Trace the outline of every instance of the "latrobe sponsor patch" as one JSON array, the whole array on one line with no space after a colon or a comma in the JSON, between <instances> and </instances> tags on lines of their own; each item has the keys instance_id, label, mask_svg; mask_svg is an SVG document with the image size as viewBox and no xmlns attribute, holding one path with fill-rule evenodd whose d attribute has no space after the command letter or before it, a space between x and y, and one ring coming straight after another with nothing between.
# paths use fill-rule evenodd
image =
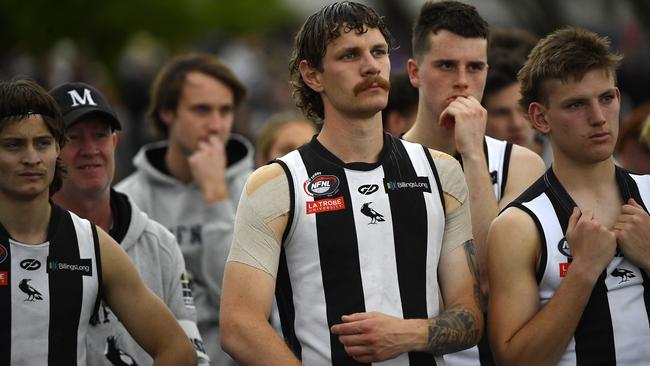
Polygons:
<instances>
[{"instance_id":1,"label":"latrobe sponsor patch","mask_svg":"<svg viewBox=\"0 0 650 366\"><path fill-rule=\"evenodd\" d=\"M62 260L56 259L51 259L49 256L47 259L47 273L67 272L76 273L85 276L92 276L92 259L82 259L74 260L66 259Z\"/></svg>"},{"instance_id":2,"label":"latrobe sponsor patch","mask_svg":"<svg viewBox=\"0 0 650 366\"><path fill-rule=\"evenodd\" d=\"M571 263L569 262L562 262L564 263L559 263L559 276L561 277L565 277L567 273L569 267Z\"/></svg>"},{"instance_id":3,"label":"latrobe sponsor patch","mask_svg":"<svg viewBox=\"0 0 650 366\"><path fill-rule=\"evenodd\" d=\"M306 201L306 213L311 214L332 211L336 211L345 209L345 201L343 196L340 196L332 198L327 198L314 201Z\"/></svg>"},{"instance_id":4,"label":"latrobe sponsor patch","mask_svg":"<svg viewBox=\"0 0 650 366\"><path fill-rule=\"evenodd\" d=\"M384 178L384 186L386 193L392 193L400 191L413 191L426 192L431 193L431 187L430 183L429 178L425 176L426 177L416 177L411 180L403 180Z\"/></svg>"},{"instance_id":5,"label":"latrobe sponsor patch","mask_svg":"<svg viewBox=\"0 0 650 366\"><path fill-rule=\"evenodd\" d=\"M8 284L8 272L4 271L3 271L1 272L0 273L0 286L7 286Z\"/></svg>"}]
</instances>

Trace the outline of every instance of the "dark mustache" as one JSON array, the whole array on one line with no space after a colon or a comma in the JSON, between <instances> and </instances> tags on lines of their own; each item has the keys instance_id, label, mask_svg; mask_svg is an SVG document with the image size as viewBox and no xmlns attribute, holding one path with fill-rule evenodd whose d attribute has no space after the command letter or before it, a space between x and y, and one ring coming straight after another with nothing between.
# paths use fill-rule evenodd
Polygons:
<instances>
[{"instance_id":1,"label":"dark mustache","mask_svg":"<svg viewBox=\"0 0 650 366\"><path fill-rule=\"evenodd\" d=\"M390 82L382 77L378 75L367 78L362 81L353 87L353 92L355 96L367 89L373 86L373 84L377 84L380 87L386 91L389 91L390 87Z\"/></svg>"}]
</instances>

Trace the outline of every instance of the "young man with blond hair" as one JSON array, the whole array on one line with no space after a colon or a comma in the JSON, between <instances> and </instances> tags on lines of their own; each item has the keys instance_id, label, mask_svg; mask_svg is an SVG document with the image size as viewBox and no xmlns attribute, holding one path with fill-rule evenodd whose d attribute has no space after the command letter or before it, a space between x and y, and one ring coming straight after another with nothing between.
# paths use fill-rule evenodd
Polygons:
<instances>
[{"instance_id":1,"label":"young man with blond hair","mask_svg":"<svg viewBox=\"0 0 650 366\"><path fill-rule=\"evenodd\" d=\"M650 176L630 173L616 166L612 157L619 128L620 92L616 85L616 69L622 58L610 51L608 40L588 31L576 28L566 28L554 32L538 43L519 74L522 96L521 104L535 128L549 136L554 155L552 167L492 222L488 238L488 268L490 284L489 313L490 339L497 361L504 365L552 364L565 365L641 365L650 361L650 282L650 218L646 209L650 201Z\"/></svg>"}]
</instances>

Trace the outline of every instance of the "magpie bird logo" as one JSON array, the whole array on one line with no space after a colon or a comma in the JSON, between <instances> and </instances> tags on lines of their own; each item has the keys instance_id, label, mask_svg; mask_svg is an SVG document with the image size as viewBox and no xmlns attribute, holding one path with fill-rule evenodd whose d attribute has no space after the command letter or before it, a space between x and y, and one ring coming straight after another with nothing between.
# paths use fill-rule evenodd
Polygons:
<instances>
[{"instance_id":1,"label":"magpie bird logo","mask_svg":"<svg viewBox=\"0 0 650 366\"><path fill-rule=\"evenodd\" d=\"M621 279L619 283L620 284L628 281L632 278L634 278L637 276L632 271L625 269L619 268L615 268L611 274L611 275L615 277L619 277Z\"/></svg>"},{"instance_id":2,"label":"magpie bird logo","mask_svg":"<svg viewBox=\"0 0 650 366\"><path fill-rule=\"evenodd\" d=\"M369 217L371 220L369 224L377 224L377 222L381 222L385 221L384 216L381 214L377 212L369 206L372 202L368 202L363 204L361 209L361 213Z\"/></svg>"},{"instance_id":3,"label":"magpie bird logo","mask_svg":"<svg viewBox=\"0 0 650 366\"><path fill-rule=\"evenodd\" d=\"M33 302L36 300L43 300L42 295L41 293L34 288L28 283L32 279L24 279L20 281L19 285L19 289L29 296L23 301L28 301Z\"/></svg>"},{"instance_id":4,"label":"magpie bird logo","mask_svg":"<svg viewBox=\"0 0 650 366\"><path fill-rule=\"evenodd\" d=\"M115 366L137 366L136 361L129 355L117 347L117 341L114 336L110 336L106 338L107 342L104 354L111 364Z\"/></svg>"}]
</instances>

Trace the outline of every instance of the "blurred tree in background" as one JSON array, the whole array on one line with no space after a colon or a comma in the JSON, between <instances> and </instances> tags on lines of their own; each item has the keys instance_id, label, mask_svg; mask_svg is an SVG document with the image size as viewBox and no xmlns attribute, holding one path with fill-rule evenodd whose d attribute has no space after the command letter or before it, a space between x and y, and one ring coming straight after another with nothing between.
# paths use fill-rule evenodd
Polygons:
<instances>
[{"instance_id":1,"label":"blurred tree in background","mask_svg":"<svg viewBox=\"0 0 650 366\"><path fill-rule=\"evenodd\" d=\"M167 46L173 49L183 48L217 26L223 33L240 34L250 32L264 32L284 27L296 21L280 0L238 0L234 1L214 0L126 0L96 1L70 0L2 0L0 4L0 22L2 29L0 40L5 52L17 47L21 51L40 56L44 55L55 42L63 37L73 39L79 47L93 56L106 62L114 69L118 55L132 34L146 30L155 37L164 40Z\"/></svg>"}]
</instances>

